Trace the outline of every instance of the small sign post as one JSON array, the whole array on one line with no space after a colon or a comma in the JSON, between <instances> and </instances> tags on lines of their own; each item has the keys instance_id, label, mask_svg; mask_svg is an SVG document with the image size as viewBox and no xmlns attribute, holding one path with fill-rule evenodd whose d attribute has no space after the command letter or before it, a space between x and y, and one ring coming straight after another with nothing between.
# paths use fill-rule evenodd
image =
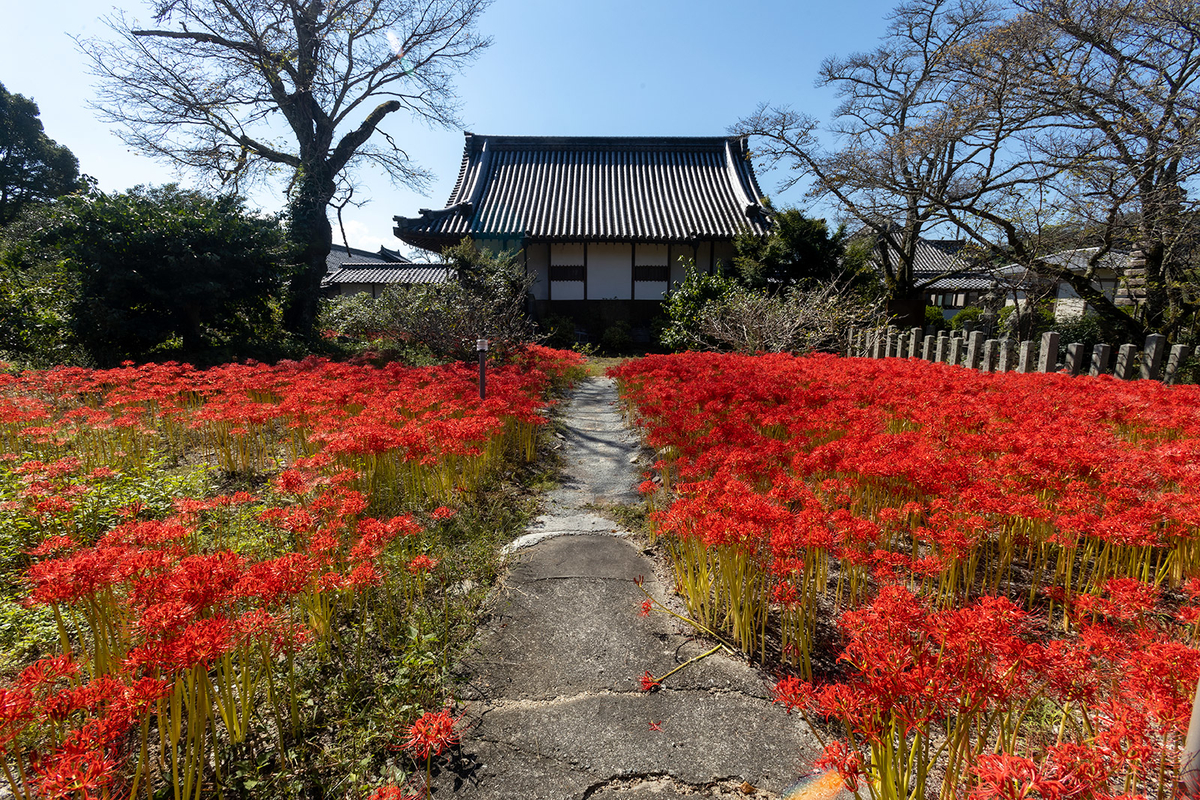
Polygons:
<instances>
[{"instance_id":1,"label":"small sign post","mask_svg":"<svg viewBox=\"0 0 1200 800\"><path fill-rule=\"evenodd\" d=\"M486 362L488 347L488 339L479 338L476 343L476 349L478 353L479 363L479 394L481 400L486 399Z\"/></svg>"}]
</instances>

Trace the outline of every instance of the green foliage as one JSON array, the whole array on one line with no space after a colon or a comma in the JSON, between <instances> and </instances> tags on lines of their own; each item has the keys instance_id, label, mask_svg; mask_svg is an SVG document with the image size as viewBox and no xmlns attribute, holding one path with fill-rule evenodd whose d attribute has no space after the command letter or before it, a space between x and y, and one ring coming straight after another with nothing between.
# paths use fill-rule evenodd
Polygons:
<instances>
[{"instance_id":1,"label":"green foliage","mask_svg":"<svg viewBox=\"0 0 1200 800\"><path fill-rule=\"evenodd\" d=\"M24 367L45 368L61 364L87 365L88 357L75 345L71 325L73 304L78 292L77 276L63 266L61 257L56 250L45 245L43 233L53 222L54 209L45 205L31 205L7 228L0 228L0 361L9 361Z\"/></svg>"},{"instance_id":2,"label":"green foliage","mask_svg":"<svg viewBox=\"0 0 1200 800\"><path fill-rule=\"evenodd\" d=\"M739 287L736 279L720 274L701 273L690 261L685 264L685 274L683 282L674 285L664 301L663 310L667 319L660 336L661 345L673 351L681 351L697 347L713 346L713 342L706 342L700 335L699 331L702 309L709 302L721 300L735 291Z\"/></svg>"},{"instance_id":3,"label":"green foliage","mask_svg":"<svg viewBox=\"0 0 1200 800\"><path fill-rule=\"evenodd\" d=\"M10 93L0 83L0 227L13 221L21 210L31 204L50 200L78 190L80 182L77 160L70 150L46 137L36 103L22 95Z\"/></svg>"},{"instance_id":4,"label":"green foliage","mask_svg":"<svg viewBox=\"0 0 1200 800\"><path fill-rule=\"evenodd\" d=\"M283 266L283 233L276 218L250 215L239 197L211 196L169 185L155 188L138 187L116 196L97 192L70 197L60 202L47 242L59 251L79 279L72 324L78 341L99 365L111 365L126 359L179 358L208 364L250 356L269 356L262 343L277 343L277 298L287 274Z\"/></svg>"},{"instance_id":5,"label":"green foliage","mask_svg":"<svg viewBox=\"0 0 1200 800\"><path fill-rule=\"evenodd\" d=\"M825 220L809 218L799 209L787 208L773 215L771 231L764 237L744 232L735 238L734 268L742 284L748 288L776 291L810 281L824 284L836 281L847 289L858 291L873 287L879 282L865 264L870 251L850 246L844 225L831 233Z\"/></svg>"},{"instance_id":6,"label":"green foliage","mask_svg":"<svg viewBox=\"0 0 1200 800\"><path fill-rule=\"evenodd\" d=\"M1116 347L1123 343L1120 337L1120 332L1098 315L1092 314L1087 314L1076 318L1057 323L1049 329L1060 332L1060 346L1064 348L1070 343L1082 343L1085 347L1085 352L1090 353L1096 344L1107 343Z\"/></svg>"},{"instance_id":7,"label":"green foliage","mask_svg":"<svg viewBox=\"0 0 1200 800\"><path fill-rule=\"evenodd\" d=\"M945 330L949 327L942 309L936 306L927 305L925 311L925 326L932 327L936 330Z\"/></svg>"},{"instance_id":8,"label":"green foliage","mask_svg":"<svg viewBox=\"0 0 1200 800\"><path fill-rule=\"evenodd\" d=\"M965 323L970 322L974 323L979 321L983 313L983 309L975 306L967 306L962 309L953 316L950 321L950 327L954 330L962 330Z\"/></svg>"},{"instance_id":9,"label":"green foliage","mask_svg":"<svg viewBox=\"0 0 1200 800\"><path fill-rule=\"evenodd\" d=\"M53 488L56 495L73 497L70 511L45 514L36 513L34 500L25 496L26 483L9 462L0 462L0 673L41 654L53 652L57 643L57 627L49 608L39 606L25 608L20 601L26 591L19 577L31 563L29 551L50 535L68 533L80 544L92 544L105 532L127 517L129 509L138 508L143 517L163 517L171 513L173 498L197 493L202 483L203 471L176 473L164 471L162 462L157 462L141 474L121 473L88 479L78 476L57 479Z\"/></svg>"}]
</instances>

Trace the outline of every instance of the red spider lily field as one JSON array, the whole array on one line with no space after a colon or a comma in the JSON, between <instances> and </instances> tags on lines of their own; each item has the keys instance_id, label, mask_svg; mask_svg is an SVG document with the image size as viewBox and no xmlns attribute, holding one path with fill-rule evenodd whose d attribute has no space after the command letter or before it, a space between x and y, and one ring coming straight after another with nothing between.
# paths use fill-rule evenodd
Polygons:
<instances>
[{"instance_id":1,"label":"red spider lily field","mask_svg":"<svg viewBox=\"0 0 1200 800\"><path fill-rule=\"evenodd\" d=\"M653 505L650 526L673 566L676 585L696 623L717 632L779 674L774 696L788 713L802 713L827 744L819 766L837 769L850 789L875 799L1170 797L1176 795L1180 757L1200 668L1200 552L1196 544L1200 516L1200 387L1056 375L986 374L917 360L686 354L641 359L613 369L627 414L659 456L642 489Z\"/></svg>"},{"instance_id":2,"label":"red spider lily field","mask_svg":"<svg viewBox=\"0 0 1200 800\"><path fill-rule=\"evenodd\" d=\"M528 511L528 472L552 396L582 370L577 354L530 346L514 363L490 370L487 400L479 400L474 369L463 365L425 368L355 365L313 359L270 366L249 363L202 370L175 364L0 374L0 625L6 678L0 689L0 758L8 788L16 798L98 797L363 796L382 784L420 783L432 760L458 737L444 692L448 667L473 628L473 614L495 573L498 544L521 529Z\"/></svg>"}]
</instances>

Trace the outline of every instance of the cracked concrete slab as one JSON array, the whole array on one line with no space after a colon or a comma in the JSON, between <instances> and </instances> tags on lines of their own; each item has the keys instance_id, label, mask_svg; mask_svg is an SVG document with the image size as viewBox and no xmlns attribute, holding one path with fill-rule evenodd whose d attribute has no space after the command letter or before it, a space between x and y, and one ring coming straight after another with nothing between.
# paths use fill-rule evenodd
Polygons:
<instances>
[{"instance_id":1,"label":"cracked concrete slab","mask_svg":"<svg viewBox=\"0 0 1200 800\"><path fill-rule=\"evenodd\" d=\"M466 704L462 742L454 767L434 776L435 797L661 800L688 797L735 797L744 783L760 798L772 798L801 777L818 754L818 745L799 717L789 717L769 701L769 680L739 657L721 652L684 668L653 693L640 692L642 673L661 676L712 646L667 614L639 614L644 595L634 581L641 576L649 593L663 599L669 589L656 578L656 567L621 527L595 511L607 505L638 502L639 445L617 414L613 382L592 378L577 389L566 413L563 440L564 473L559 487L547 495L544 513L510 551L506 575L489 600L489 618L480 628L472 654L463 661L458 695Z\"/></svg>"}]
</instances>

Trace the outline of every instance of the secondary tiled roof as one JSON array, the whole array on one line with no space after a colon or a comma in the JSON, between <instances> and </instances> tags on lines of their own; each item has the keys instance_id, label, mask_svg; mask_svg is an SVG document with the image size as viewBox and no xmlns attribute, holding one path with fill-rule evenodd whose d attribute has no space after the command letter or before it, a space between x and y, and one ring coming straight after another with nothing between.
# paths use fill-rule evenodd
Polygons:
<instances>
[{"instance_id":1,"label":"secondary tiled roof","mask_svg":"<svg viewBox=\"0 0 1200 800\"><path fill-rule=\"evenodd\" d=\"M432 249L455 243L467 235L478 238L527 238L556 241L611 240L663 242L730 238L742 231L766 232L768 219L749 158L745 137L556 137L484 136L468 133L458 179L444 210L421 210L418 218L396 217L395 235L410 244Z\"/></svg>"},{"instance_id":2,"label":"secondary tiled roof","mask_svg":"<svg viewBox=\"0 0 1200 800\"><path fill-rule=\"evenodd\" d=\"M350 284L398 284L407 285L448 283L451 279L451 268L441 265L404 265L386 266L377 262L365 263L352 263L343 265L323 278L322 286Z\"/></svg>"},{"instance_id":3,"label":"secondary tiled roof","mask_svg":"<svg viewBox=\"0 0 1200 800\"><path fill-rule=\"evenodd\" d=\"M397 263L406 264L411 262L401 254L383 247L376 253L355 248L348 248L344 245L334 244L326 258L327 275L349 263L362 264L388 264Z\"/></svg>"}]
</instances>

